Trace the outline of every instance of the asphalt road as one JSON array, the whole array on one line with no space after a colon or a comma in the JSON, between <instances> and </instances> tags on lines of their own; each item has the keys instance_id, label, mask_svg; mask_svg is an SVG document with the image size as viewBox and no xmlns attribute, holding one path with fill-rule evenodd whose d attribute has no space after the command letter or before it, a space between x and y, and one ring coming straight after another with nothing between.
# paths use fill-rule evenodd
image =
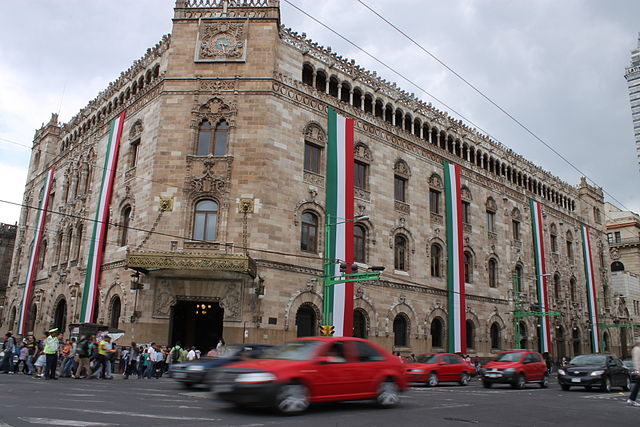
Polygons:
<instances>
[{"instance_id":1,"label":"asphalt road","mask_svg":"<svg viewBox=\"0 0 640 427\"><path fill-rule=\"evenodd\" d=\"M283 417L266 410L238 410L222 402L212 400L209 392L202 390L183 390L179 384L167 378L156 380L124 380L118 376L113 381L60 379L56 381L37 380L23 375L0 375L0 427L44 425L75 426L174 426L178 425L193 426L205 425L228 426L345 426L462 426L472 424L491 426L536 426L559 425L599 426L606 425L627 426L638 425L640 418L640 408L625 406L627 393L616 391L609 394L582 390L563 392L555 382L547 390L533 384L522 390L514 390L507 386L496 386L484 390L476 378L468 387L442 385L435 388L413 387L402 396L401 406L391 409L377 409L367 402L313 405L308 412L300 416Z\"/></svg>"}]
</instances>

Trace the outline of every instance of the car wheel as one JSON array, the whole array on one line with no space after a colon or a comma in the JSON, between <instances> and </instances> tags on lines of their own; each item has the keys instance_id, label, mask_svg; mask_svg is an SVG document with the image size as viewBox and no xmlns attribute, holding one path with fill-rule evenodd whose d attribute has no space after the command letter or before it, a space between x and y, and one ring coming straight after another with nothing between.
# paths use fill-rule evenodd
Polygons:
<instances>
[{"instance_id":1,"label":"car wheel","mask_svg":"<svg viewBox=\"0 0 640 427\"><path fill-rule=\"evenodd\" d=\"M376 398L376 402L379 407L385 408L389 408L395 406L399 403L399 391L398 387L396 383L393 379L389 378L383 382L379 385L377 394Z\"/></svg>"},{"instance_id":2,"label":"car wheel","mask_svg":"<svg viewBox=\"0 0 640 427\"><path fill-rule=\"evenodd\" d=\"M486 388L491 388L492 386L492 382L484 380L482 382L483 387Z\"/></svg>"},{"instance_id":3,"label":"car wheel","mask_svg":"<svg viewBox=\"0 0 640 427\"><path fill-rule=\"evenodd\" d=\"M181 384L184 389L190 389L194 386L193 385L192 383L188 383L185 382L181 383Z\"/></svg>"},{"instance_id":4,"label":"car wheel","mask_svg":"<svg viewBox=\"0 0 640 427\"><path fill-rule=\"evenodd\" d=\"M609 378L610 377L605 377L602 384L601 389L604 392L611 392L611 382Z\"/></svg>"},{"instance_id":5,"label":"car wheel","mask_svg":"<svg viewBox=\"0 0 640 427\"><path fill-rule=\"evenodd\" d=\"M561 384L561 389L564 391L569 391L571 387L570 385L565 384Z\"/></svg>"},{"instance_id":6,"label":"car wheel","mask_svg":"<svg viewBox=\"0 0 640 427\"><path fill-rule=\"evenodd\" d=\"M549 384L549 377L547 373L545 373L543 377L541 382L540 383L540 387L543 388L547 388Z\"/></svg>"},{"instance_id":7,"label":"car wheel","mask_svg":"<svg viewBox=\"0 0 640 427\"><path fill-rule=\"evenodd\" d=\"M429 375L427 383L428 386L433 387L437 386L439 382L438 375L434 372L433 372Z\"/></svg>"},{"instance_id":8,"label":"car wheel","mask_svg":"<svg viewBox=\"0 0 640 427\"><path fill-rule=\"evenodd\" d=\"M468 373L464 372L461 377L459 383L460 385L464 386L468 385L471 379L470 375Z\"/></svg>"},{"instance_id":9,"label":"car wheel","mask_svg":"<svg viewBox=\"0 0 640 427\"><path fill-rule=\"evenodd\" d=\"M521 389L525 387L526 383L526 381L524 376L522 373L517 376L515 381L512 385L513 387L517 389Z\"/></svg>"},{"instance_id":10,"label":"car wheel","mask_svg":"<svg viewBox=\"0 0 640 427\"><path fill-rule=\"evenodd\" d=\"M592 387L590 386L585 386L585 390L587 391L591 391L592 389Z\"/></svg>"},{"instance_id":11,"label":"car wheel","mask_svg":"<svg viewBox=\"0 0 640 427\"><path fill-rule=\"evenodd\" d=\"M631 382L630 377L626 377L625 383L626 384L622 387L624 391L630 391L631 387Z\"/></svg>"},{"instance_id":12,"label":"car wheel","mask_svg":"<svg viewBox=\"0 0 640 427\"><path fill-rule=\"evenodd\" d=\"M276 407L279 413L290 415L301 413L307 409L309 405L308 389L302 384L294 382L281 386L276 397Z\"/></svg>"}]
</instances>

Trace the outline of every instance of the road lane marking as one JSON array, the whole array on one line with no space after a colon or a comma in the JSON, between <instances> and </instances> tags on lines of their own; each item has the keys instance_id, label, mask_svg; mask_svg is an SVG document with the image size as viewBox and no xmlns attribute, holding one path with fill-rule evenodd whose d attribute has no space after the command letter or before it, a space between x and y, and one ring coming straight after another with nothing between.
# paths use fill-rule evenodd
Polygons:
<instances>
[{"instance_id":1,"label":"road lane marking","mask_svg":"<svg viewBox=\"0 0 640 427\"><path fill-rule=\"evenodd\" d=\"M48 418L26 417L17 417L21 420L27 422L31 424L40 424L51 425L79 427L86 426L115 426L119 424L97 422L79 421L75 420L53 419Z\"/></svg>"},{"instance_id":2,"label":"road lane marking","mask_svg":"<svg viewBox=\"0 0 640 427\"><path fill-rule=\"evenodd\" d=\"M126 416L147 418L164 419L183 421L222 421L222 419L218 418L191 417L183 416L175 416L155 414L148 414L132 412L109 410L87 409L63 407L58 406L56 407L37 407L41 409L51 409L73 411L87 413L109 415L121 415Z\"/></svg>"}]
</instances>

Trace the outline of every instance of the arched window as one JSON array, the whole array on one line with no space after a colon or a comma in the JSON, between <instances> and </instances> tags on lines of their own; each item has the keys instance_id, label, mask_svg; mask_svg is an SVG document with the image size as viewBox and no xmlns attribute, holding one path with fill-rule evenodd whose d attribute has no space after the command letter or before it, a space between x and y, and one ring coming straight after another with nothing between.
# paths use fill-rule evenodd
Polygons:
<instances>
[{"instance_id":1,"label":"arched window","mask_svg":"<svg viewBox=\"0 0 640 427\"><path fill-rule=\"evenodd\" d=\"M11 330L15 329L15 325L17 312L17 310L15 306L11 309L10 313L8 327L9 330Z\"/></svg>"},{"instance_id":2,"label":"arched window","mask_svg":"<svg viewBox=\"0 0 640 427\"><path fill-rule=\"evenodd\" d=\"M56 265L60 264L62 255L62 249L64 241L64 236L62 232L60 232L57 239L55 251L55 263Z\"/></svg>"},{"instance_id":3,"label":"arched window","mask_svg":"<svg viewBox=\"0 0 640 427\"><path fill-rule=\"evenodd\" d=\"M464 267L465 283L473 283L473 258L470 252L465 250L464 255Z\"/></svg>"},{"instance_id":4,"label":"arched window","mask_svg":"<svg viewBox=\"0 0 640 427\"><path fill-rule=\"evenodd\" d=\"M394 346L399 347L408 347L408 319L404 313L400 313L395 316L393 323L394 341Z\"/></svg>"},{"instance_id":5,"label":"arched window","mask_svg":"<svg viewBox=\"0 0 640 427\"><path fill-rule=\"evenodd\" d=\"M611 265L611 272L624 271L625 268L623 263L619 261L614 261Z\"/></svg>"},{"instance_id":6,"label":"arched window","mask_svg":"<svg viewBox=\"0 0 640 427\"><path fill-rule=\"evenodd\" d=\"M443 348L443 341L444 324L443 320L439 317L435 317L431 323L430 330L432 345L433 348Z\"/></svg>"},{"instance_id":7,"label":"arched window","mask_svg":"<svg viewBox=\"0 0 640 427\"><path fill-rule=\"evenodd\" d=\"M302 82L307 85L312 86L313 84L313 71L312 67L308 64L304 64L303 66L302 73Z\"/></svg>"},{"instance_id":8,"label":"arched window","mask_svg":"<svg viewBox=\"0 0 640 427\"><path fill-rule=\"evenodd\" d=\"M317 319L316 312L313 306L309 303L305 303L300 306L296 314L296 319L297 337L302 337L313 336L317 335Z\"/></svg>"},{"instance_id":9,"label":"arched window","mask_svg":"<svg viewBox=\"0 0 640 427\"><path fill-rule=\"evenodd\" d=\"M497 287L497 263L495 259L491 258L488 262L488 268L489 286L493 288Z\"/></svg>"},{"instance_id":10,"label":"arched window","mask_svg":"<svg viewBox=\"0 0 640 427\"><path fill-rule=\"evenodd\" d=\"M121 301L119 296L114 296L111 305L110 320L109 324L111 328L119 328L119 321L121 314Z\"/></svg>"},{"instance_id":11,"label":"arched window","mask_svg":"<svg viewBox=\"0 0 640 427\"><path fill-rule=\"evenodd\" d=\"M501 340L500 333L501 333L499 323L495 322L491 325L490 329L490 333L491 349L500 349Z\"/></svg>"},{"instance_id":12,"label":"arched window","mask_svg":"<svg viewBox=\"0 0 640 427\"><path fill-rule=\"evenodd\" d=\"M553 281L553 292L555 300L558 301L560 298L560 276L557 272L554 276Z\"/></svg>"},{"instance_id":13,"label":"arched window","mask_svg":"<svg viewBox=\"0 0 640 427\"><path fill-rule=\"evenodd\" d=\"M365 252L366 232L365 228L361 225L357 224L354 227L354 262L365 263Z\"/></svg>"},{"instance_id":14,"label":"arched window","mask_svg":"<svg viewBox=\"0 0 640 427\"><path fill-rule=\"evenodd\" d=\"M442 277L442 249L440 245L434 243L431 246L431 277Z\"/></svg>"},{"instance_id":15,"label":"arched window","mask_svg":"<svg viewBox=\"0 0 640 427\"><path fill-rule=\"evenodd\" d=\"M401 235L396 235L394 239L394 270L407 271L407 241L405 237Z\"/></svg>"},{"instance_id":16,"label":"arched window","mask_svg":"<svg viewBox=\"0 0 640 427\"><path fill-rule=\"evenodd\" d=\"M194 215L193 240L213 241L216 240L217 236L218 203L212 200L201 200L196 205Z\"/></svg>"},{"instance_id":17,"label":"arched window","mask_svg":"<svg viewBox=\"0 0 640 427\"><path fill-rule=\"evenodd\" d=\"M363 309L358 308L354 310L353 327L353 335L354 337L366 339L367 337L367 324L366 315Z\"/></svg>"},{"instance_id":18,"label":"arched window","mask_svg":"<svg viewBox=\"0 0 640 427\"><path fill-rule=\"evenodd\" d=\"M523 271L522 266L519 265L518 264L514 270L514 291L517 297L521 297L519 296L524 292L523 283Z\"/></svg>"},{"instance_id":19,"label":"arched window","mask_svg":"<svg viewBox=\"0 0 640 427\"><path fill-rule=\"evenodd\" d=\"M574 303L576 302L576 282L575 278L572 277L570 280L570 294L571 302Z\"/></svg>"},{"instance_id":20,"label":"arched window","mask_svg":"<svg viewBox=\"0 0 640 427\"><path fill-rule=\"evenodd\" d=\"M604 332L603 337L604 347L604 351L605 353L609 353L610 351L610 338L608 332Z\"/></svg>"},{"instance_id":21,"label":"arched window","mask_svg":"<svg viewBox=\"0 0 640 427\"><path fill-rule=\"evenodd\" d=\"M73 255L73 260L78 260L79 257L82 244L83 234L83 226L79 225L76 232Z\"/></svg>"},{"instance_id":22,"label":"arched window","mask_svg":"<svg viewBox=\"0 0 640 427\"><path fill-rule=\"evenodd\" d=\"M400 202L407 203L408 201L408 180L410 176L410 171L408 166L406 162L402 160L398 160L394 167L394 194L395 200Z\"/></svg>"},{"instance_id":23,"label":"arched window","mask_svg":"<svg viewBox=\"0 0 640 427\"><path fill-rule=\"evenodd\" d=\"M205 119L200 125L198 142L197 155L200 156L206 156L210 154L217 156L224 156L227 152L229 126L225 120L221 120L215 128Z\"/></svg>"},{"instance_id":24,"label":"arched window","mask_svg":"<svg viewBox=\"0 0 640 427\"><path fill-rule=\"evenodd\" d=\"M68 227L66 242L63 248L62 262L66 262L70 259L69 258L71 247L73 243L73 227Z\"/></svg>"},{"instance_id":25,"label":"arched window","mask_svg":"<svg viewBox=\"0 0 640 427\"><path fill-rule=\"evenodd\" d=\"M572 234L569 230L566 235L566 247L567 257L572 264L573 262L573 241Z\"/></svg>"},{"instance_id":26,"label":"arched window","mask_svg":"<svg viewBox=\"0 0 640 427\"><path fill-rule=\"evenodd\" d=\"M128 234L132 209L130 205L126 205L122 210L121 217L121 227L120 242L120 246L126 246L128 243Z\"/></svg>"},{"instance_id":27,"label":"arched window","mask_svg":"<svg viewBox=\"0 0 640 427\"><path fill-rule=\"evenodd\" d=\"M492 233L496 232L495 224L495 220L497 209L496 203L493 198L489 197L486 203L486 214L487 232Z\"/></svg>"},{"instance_id":28,"label":"arched window","mask_svg":"<svg viewBox=\"0 0 640 427\"><path fill-rule=\"evenodd\" d=\"M318 217L314 213L307 211L302 214L301 229L301 250L314 253L317 252L318 224Z\"/></svg>"},{"instance_id":29,"label":"arched window","mask_svg":"<svg viewBox=\"0 0 640 427\"><path fill-rule=\"evenodd\" d=\"M54 326L60 330L61 334L65 333L66 326L67 310L67 306L66 301L63 297L58 303L55 310L54 315Z\"/></svg>"},{"instance_id":30,"label":"arched window","mask_svg":"<svg viewBox=\"0 0 640 427\"><path fill-rule=\"evenodd\" d=\"M39 250L38 265L38 266L37 270L41 270L45 267L45 263L47 251L47 241L43 240L41 243Z\"/></svg>"},{"instance_id":31,"label":"arched window","mask_svg":"<svg viewBox=\"0 0 640 427\"><path fill-rule=\"evenodd\" d=\"M475 326L472 320L466 320L466 345L468 349L474 349L475 347Z\"/></svg>"}]
</instances>

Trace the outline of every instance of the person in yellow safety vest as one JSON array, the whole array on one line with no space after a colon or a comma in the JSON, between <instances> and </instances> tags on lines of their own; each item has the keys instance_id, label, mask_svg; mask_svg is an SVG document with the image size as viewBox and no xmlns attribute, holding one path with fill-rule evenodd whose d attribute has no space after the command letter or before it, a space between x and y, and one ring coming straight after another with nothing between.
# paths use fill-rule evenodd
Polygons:
<instances>
[{"instance_id":1,"label":"person in yellow safety vest","mask_svg":"<svg viewBox=\"0 0 640 427\"><path fill-rule=\"evenodd\" d=\"M114 350L111 349L110 343L111 339L109 335L105 335L103 339L99 342L98 347L98 354L96 357L98 364L102 369L100 373L100 378L105 379L111 379L114 378L108 375L110 371L107 367L107 363L110 363L109 359Z\"/></svg>"},{"instance_id":2,"label":"person in yellow safety vest","mask_svg":"<svg viewBox=\"0 0 640 427\"><path fill-rule=\"evenodd\" d=\"M46 360L46 366L44 375L46 380L52 379L57 381L56 371L58 355L58 347L59 343L58 338L58 328L55 328L48 331L48 336L44 342L44 352Z\"/></svg>"}]
</instances>

